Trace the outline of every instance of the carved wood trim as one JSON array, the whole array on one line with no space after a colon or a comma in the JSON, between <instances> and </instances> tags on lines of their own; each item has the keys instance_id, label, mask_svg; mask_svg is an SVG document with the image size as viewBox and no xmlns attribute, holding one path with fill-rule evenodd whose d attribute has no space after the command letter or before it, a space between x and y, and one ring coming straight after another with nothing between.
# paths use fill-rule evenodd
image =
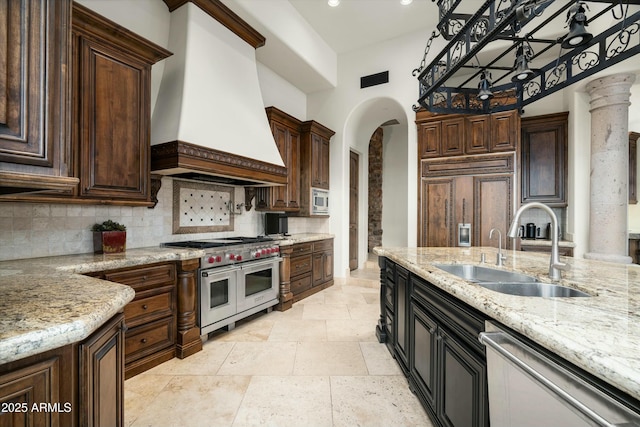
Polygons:
<instances>
[{"instance_id":1,"label":"carved wood trim","mask_svg":"<svg viewBox=\"0 0 640 427\"><path fill-rule=\"evenodd\" d=\"M177 168L200 172L209 175L217 175L275 184L287 184L287 168L285 167L225 152L180 141L172 141L161 144L151 146L151 170L157 173L168 170Z\"/></svg>"},{"instance_id":2,"label":"carved wood trim","mask_svg":"<svg viewBox=\"0 0 640 427\"><path fill-rule=\"evenodd\" d=\"M506 154L487 155L489 156L480 155L468 157L451 157L440 159L429 159L421 161L421 177L428 177L466 175L488 174L501 173L513 173L515 158L513 151Z\"/></svg>"},{"instance_id":3,"label":"carved wood trim","mask_svg":"<svg viewBox=\"0 0 640 427\"><path fill-rule=\"evenodd\" d=\"M280 254L282 258L280 265L279 304L275 308L280 311L285 311L291 308L293 304L293 294L291 290L290 271L291 273L291 255L293 251L293 245L283 246L280 249Z\"/></svg>"},{"instance_id":4,"label":"carved wood trim","mask_svg":"<svg viewBox=\"0 0 640 427\"><path fill-rule=\"evenodd\" d=\"M197 271L199 267L200 259L190 259L177 262L178 273L177 274L177 297L178 301L177 324L178 331L176 345L176 356L182 359L202 350L202 341L200 338L200 330L196 322L197 298Z\"/></svg>"},{"instance_id":5,"label":"carved wood trim","mask_svg":"<svg viewBox=\"0 0 640 427\"><path fill-rule=\"evenodd\" d=\"M152 174L150 176L150 199L153 204L152 206L148 206L148 208L153 209L157 205L158 201L157 196L162 185L161 179L162 175Z\"/></svg>"},{"instance_id":6,"label":"carved wood trim","mask_svg":"<svg viewBox=\"0 0 640 427\"><path fill-rule=\"evenodd\" d=\"M255 49L264 45L266 40L261 34L221 2L218 0L163 0L171 12L185 4L190 2L197 6L206 13L215 19Z\"/></svg>"}]
</instances>

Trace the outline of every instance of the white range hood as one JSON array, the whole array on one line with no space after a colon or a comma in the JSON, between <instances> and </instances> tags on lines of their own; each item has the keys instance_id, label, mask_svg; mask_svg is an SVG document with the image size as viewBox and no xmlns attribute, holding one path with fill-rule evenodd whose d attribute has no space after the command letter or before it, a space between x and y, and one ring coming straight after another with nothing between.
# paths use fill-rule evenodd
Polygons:
<instances>
[{"instance_id":1,"label":"white range hood","mask_svg":"<svg viewBox=\"0 0 640 427\"><path fill-rule=\"evenodd\" d=\"M255 48L193 3L187 2L171 12L169 49L175 54L167 59L159 93L152 118L151 135L153 173L186 177L205 177L211 180L239 184L284 184L286 180L286 169L272 135L265 111L257 75Z\"/></svg>"}]
</instances>

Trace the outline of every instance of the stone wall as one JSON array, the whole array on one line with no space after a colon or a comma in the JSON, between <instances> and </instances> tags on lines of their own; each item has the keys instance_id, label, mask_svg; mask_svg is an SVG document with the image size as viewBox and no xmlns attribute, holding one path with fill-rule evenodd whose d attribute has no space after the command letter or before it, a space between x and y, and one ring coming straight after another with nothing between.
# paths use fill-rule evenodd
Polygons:
<instances>
[{"instance_id":1,"label":"stone wall","mask_svg":"<svg viewBox=\"0 0 640 427\"><path fill-rule=\"evenodd\" d=\"M369 159L368 182L369 189L368 200L368 252L372 252L372 249L376 246L381 246L382 242L382 210L383 206L382 197L382 190L383 134L382 128L378 128L373 134L370 140L369 149Z\"/></svg>"}]
</instances>

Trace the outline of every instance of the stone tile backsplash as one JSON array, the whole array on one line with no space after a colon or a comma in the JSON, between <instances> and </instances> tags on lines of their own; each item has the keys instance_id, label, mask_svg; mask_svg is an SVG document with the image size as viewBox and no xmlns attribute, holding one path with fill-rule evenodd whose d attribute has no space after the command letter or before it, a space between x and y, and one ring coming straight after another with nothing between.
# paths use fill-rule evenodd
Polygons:
<instances>
[{"instance_id":1,"label":"stone tile backsplash","mask_svg":"<svg viewBox=\"0 0 640 427\"><path fill-rule=\"evenodd\" d=\"M245 235L250 236L264 234L264 214L253 209L248 212L242 207L242 214L234 216L234 230L214 233L182 234L173 234L173 179L164 176L158 196L159 201L154 209L143 207L109 206L0 202L0 260L6 260L85 253L93 252L93 238L90 229L94 223L110 219L127 225L127 248L157 246L162 242ZM289 218L289 233L317 232L322 233L329 233L329 220L312 218ZM234 197L236 203L244 203L244 189L236 186Z\"/></svg>"}]
</instances>

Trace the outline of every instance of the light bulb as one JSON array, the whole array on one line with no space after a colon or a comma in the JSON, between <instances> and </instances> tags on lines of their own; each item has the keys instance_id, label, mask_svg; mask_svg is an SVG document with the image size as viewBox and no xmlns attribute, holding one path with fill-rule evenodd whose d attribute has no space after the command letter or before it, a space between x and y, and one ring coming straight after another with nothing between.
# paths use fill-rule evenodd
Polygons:
<instances>
[{"instance_id":1,"label":"light bulb","mask_svg":"<svg viewBox=\"0 0 640 427\"><path fill-rule=\"evenodd\" d=\"M328 0L328 5L332 7L336 7L337 6L340 4L340 0Z\"/></svg>"}]
</instances>

